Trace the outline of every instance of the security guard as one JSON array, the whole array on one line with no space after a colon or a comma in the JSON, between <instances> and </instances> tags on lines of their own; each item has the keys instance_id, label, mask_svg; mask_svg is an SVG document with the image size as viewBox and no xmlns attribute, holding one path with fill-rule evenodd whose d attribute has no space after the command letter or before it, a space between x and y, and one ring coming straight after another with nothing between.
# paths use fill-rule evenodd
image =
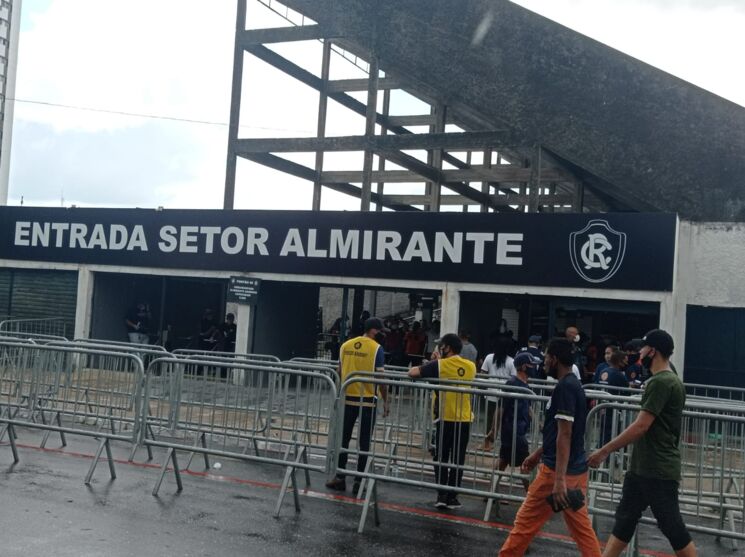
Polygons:
<instances>
[{"instance_id":1,"label":"security guard","mask_svg":"<svg viewBox=\"0 0 745 557\"><path fill-rule=\"evenodd\" d=\"M375 423L378 390L384 402L384 417L388 415L389 407L387 387L382 385L377 389L374 383L355 382L350 385L346 392L342 441L342 449L339 455L337 476L326 483L327 488L339 491L346 491L345 476L342 471L346 469L348 457L348 449L356 421L360 417L360 427L358 433L358 448L357 471L363 472L366 466L372 433ZM340 348L340 360L339 371L342 384L353 373L384 372L384 350L374 338L383 330L383 324L380 319L373 317L364 321L364 334L346 341ZM354 492L358 493L361 477L356 477L354 481Z\"/></svg>"},{"instance_id":2,"label":"security guard","mask_svg":"<svg viewBox=\"0 0 745 557\"><path fill-rule=\"evenodd\" d=\"M438 483L446 487L460 487L473 414L470 395L438 390L433 401L433 415L436 425L435 472ZM476 368L473 362L460 356L462 342L458 335L452 333L444 335L440 340L438 357L425 365L411 368L408 373L411 378L427 378L460 381L464 383L459 387L466 387L476 377ZM435 507L440 508L456 509L461 507L455 492L445 489L440 489Z\"/></svg>"}]
</instances>

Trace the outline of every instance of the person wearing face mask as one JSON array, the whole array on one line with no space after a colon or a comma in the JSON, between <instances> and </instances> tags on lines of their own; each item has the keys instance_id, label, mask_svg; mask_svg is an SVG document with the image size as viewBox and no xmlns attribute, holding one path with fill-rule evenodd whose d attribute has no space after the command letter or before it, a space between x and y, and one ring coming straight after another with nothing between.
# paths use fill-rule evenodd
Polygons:
<instances>
[{"instance_id":1,"label":"person wearing face mask","mask_svg":"<svg viewBox=\"0 0 745 557\"><path fill-rule=\"evenodd\" d=\"M544 363L547 373L558 380L546 410L543 432L543 444L524 460L521 467L522 472L527 474L542 461L535 479L530 486L527 495L516 516L513 527L508 538L500 550L499 557L514 557L523 556L531 541L555 510L545 499L552 495L556 510L561 510L568 529L583 557L600 557L600 546L591 524L586 504L574 511L570 506L568 490L581 490L584 495L587 491L588 472L584 441L587 406L584 392L581 384L571 370L574 359L571 341L558 337L550 342L545 355Z\"/></svg>"},{"instance_id":2,"label":"person wearing face mask","mask_svg":"<svg viewBox=\"0 0 745 557\"><path fill-rule=\"evenodd\" d=\"M673 339L666 331L656 329L649 332L643 339L640 354L642 365L652 373L652 377L646 381L638 417L626 430L591 455L589 465L597 468L612 452L634 443L629 469L624 480L621 500L616 511L614 528L602 557L616 557L622 553L631 539L642 514L647 507L651 507L659 528L671 544L678 557L692 557L697 555L696 549L679 511L678 491L681 474L681 457L679 447L683 412L686 400L685 387L677 375L672 369L669 361L674 349Z\"/></svg>"},{"instance_id":3,"label":"person wearing face mask","mask_svg":"<svg viewBox=\"0 0 745 557\"><path fill-rule=\"evenodd\" d=\"M446 488L458 488L461 484L471 424L474 417L471 405L471 395L439 391L434 394L433 409L435 428L435 447L433 455L435 460L435 474L437 482L446 489L439 489L435 508L456 509L462 507L455 492ZM461 381L457 386L466 387L475 378L476 368L473 362L460 356L462 341L456 334L448 333L441 338L439 344L439 353L433 353L433 360L422 366L412 367L407 374L413 379L424 378Z\"/></svg>"},{"instance_id":4,"label":"person wearing face mask","mask_svg":"<svg viewBox=\"0 0 745 557\"><path fill-rule=\"evenodd\" d=\"M573 354L573 362L574 366L572 372L584 383L583 376L585 372L585 367L586 359L579 344L581 340L581 336L577 327L573 326L570 326L565 329L565 338L572 344ZM591 378L587 378L588 382Z\"/></svg>"}]
</instances>

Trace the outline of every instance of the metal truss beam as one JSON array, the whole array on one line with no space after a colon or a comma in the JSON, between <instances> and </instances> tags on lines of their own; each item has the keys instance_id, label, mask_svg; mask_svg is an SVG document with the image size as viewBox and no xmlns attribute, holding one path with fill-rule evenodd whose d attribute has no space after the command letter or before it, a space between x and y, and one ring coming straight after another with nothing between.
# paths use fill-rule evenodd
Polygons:
<instances>
[{"instance_id":1,"label":"metal truss beam","mask_svg":"<svg viewBox=\"0 0 745 557\"><path fill-rule=\"evenodd\" d=\"M353 136L294 138L253 138L237 139L236 150L238 154L262 152L300 152L331 151L362 151L369 149L374 151L450 149L461 150L481 150L487 147L496 147L513 143L509 132L492 131L488 132L468 132L370 136Z\"/></svg>"},{"instance_id":2,"label":"metal truss beam","mask_svg":"<svg viewBox=\"0 0 745 557\"><path fill-rule=\"evenodd\" d=\"M290 76L321 92L324 85L321 79L269 49L261 45L247 46L246 51ZM328 97L332 99L363 117L366 115L366 105L345 93L333 92L328 92ZM376 123L391 132L401 135L415 135L404 127L392 124L386 116L376 113ZM472 194L474 190L464 183L457 192L471 198L475 201L489 204L488 199ZM459 168L468 168L468 165L452 155L445 153L442 160ZM430 166L424 165L434 172L440 172ZM499 145L506 145L510 143L502 141ZM501 132L507 136L509 132ZM404 159L408 156L401 154ZM410 169L407 165L400 165ZM388 157L394 162L393 157Z\"/></svg>"},{"instance_id":3,"label":"metal truss beam","mask_svg":"<svg viewBox=\"0 0 745 557\"><path fill-rule=\"evenodd\" d=\"M490 195L491 203L496 206L509 206L513 205L518 206L527 205L529 200L529 194L509 193L511 194ZM420 205L425 205L429 203L430 198L428 195L412 194L389 194L384 196L387 202L395 202L403 204ZM573 203L575 195L573 194L560 194L542 197L542 204L547 205L567 205ZM440 199L440 205L472 205L473 201L461 195L442 195Z\"/></svg>"},{"instance_id":4,"label":"metal truss beam","mask_svg":"<svg viewBox=\"0 0 745 557\"><path fill-rule=\"evenodd\" d=\"M495 166L490 168L479 165L466 169L447 169L442 171L443 184L465 182L514 183L529 182L533 171L529 168L524 168L513 166ZM411 171L403 170L386 170L384 171L373 171L373 181L388 183L409 183L422 181L421 176ZM362 179L362 172L355 170L350 171L323 171L323 179L327 181L344 181L358 184ZM542 182L557 182L568 181L565 173L555 169L543 169L541 173Z\"/></svg>"},{"instance_id":5,"label":"metal truss beam","mask_svg":"<svg viewBox=\"0 0 745 557\"><path fill-rule=\"evenodd\" d=\"M316 178L316 173L314 169L308 167L268 153L252 153L243 155L245 158L252 161L274 169L312 182ZM418 208L402 203L395 201L389 201L386 196L381 196L373 192L371 195L371 199L374 203L378 203L387 208L398 211L421 211ZM339 182L322 182L325 187L342 193L360 198L362 193L362 189L349 183Z\"/></svg>"},{"instance_id":6,"label":"metal truss beam","mask_svg":"<svg viewBox=\"0 0 745 557\"><path fill-rule=\"evenodd\" d=\"M262 29L255 29L239 31L237 39L238 43L242 48L246 49L250 46L273 43L292 42L323 39L330 38L328 33L320 25L306 25L302 26L292 26Z\"/></svg>"}]
</instances>

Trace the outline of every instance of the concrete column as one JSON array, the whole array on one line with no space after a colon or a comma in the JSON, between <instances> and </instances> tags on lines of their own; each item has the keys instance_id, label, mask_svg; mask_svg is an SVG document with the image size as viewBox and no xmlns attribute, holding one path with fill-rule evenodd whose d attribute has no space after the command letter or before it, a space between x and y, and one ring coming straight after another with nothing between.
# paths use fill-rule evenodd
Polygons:
<instances>
[{"instance_id":1,"label":"concrete column","mask_svg":"<svg viewBox=\"0 0 745 557\"><path fill-rule=\"evenodd\" d=\"M692 266L691 257L691 229L688 224L679 222L676 243L676 252L674 278L674 290L660 305L660 327L668 331L674 339L675 349L672 359L681 377L684 378L687 302L689 298L689 284Z\"/></svg>"},{"instance_id":2,"label":"concrete column","mask_svg":"<svg viewBox=\"0 0 745 557\"><path fill-rule=\"evenodd\" d=\"M75 317L74 338L88 338L90 333L92 314L94 283L94 273L86 266L80 266L78 271L77 292Z\"/></svg>"},{"instance_id":3,"label":"concrete column","mask_svg":"<svg viewBox=\"0 0 745 557\"><path fill-rule=\"evenodd\" d=\"M240 304L235 304L233 312L235 313L236 319L236 344L235 351L237 354L244 353L248 353L250 350L249 342L251 330L252 307L250 305Z\"/></svg>"},{"instance_id":4,"label":"concrete column","mask_svg":"<svg viewBox=\"0 0 745 557\"><path fill-rule=\"evenodd\" d=\"M460 305L460 292L450 283L445 283L442 293L441 327L440 328L441 334L452 333L458 333Z\"/></svg>"}]
</instances>

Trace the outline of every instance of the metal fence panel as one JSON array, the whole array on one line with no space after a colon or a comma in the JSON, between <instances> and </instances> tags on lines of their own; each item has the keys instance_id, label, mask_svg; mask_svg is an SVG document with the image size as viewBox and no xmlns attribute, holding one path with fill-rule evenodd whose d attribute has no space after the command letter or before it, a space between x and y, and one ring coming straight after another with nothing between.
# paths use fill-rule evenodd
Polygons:
<instances>
[{"instance_id":1,"label":"metal fence panel","mask_svg":"<svg viewBox=\"0 0 745 557\"><path fill-rule=\"evenodd\" d=\"M82 435L101 439L98 450L85 482L89 482L102 451L106 448L111 474L115 478L109 440L119 440L135 444L140 424L139 403L144 376L142 361L135 355L66 346L40 345L20 342L0 341L0 423L4 424L2 435L8 434L16 462L18 457L14 442L18 426L46 430L41 446L45 446L51 432L59 433L63 446L66 442L64 434Z\"/></svg>"},{"instance_id":2,"label":"metal fence panel","mask_svg":"<svg viewBox=\"0 0 745 557\"><path fill-rule=\"evenodd\" d=\"M158 491L169 461L174 463L177 483L182 486L175 457L178 450L201 455L209 468L208 454L286 467L285 480L277 506L278 515L287 485L291 480L296 489L295 470L305 470L308 484L310 471L325 473L328 469L329 456L328 449L336 402L337 391L332 377L324 373L283 368L226 359L193 359L166 357L152 362L146 375L145 401L143 407L145 425L141 438L142 444L168 448L168 453L153 493ZM296 508L299 504L295 488ZM240 381L229 380L239 376Z\"/></svg>"}]
</instances>

